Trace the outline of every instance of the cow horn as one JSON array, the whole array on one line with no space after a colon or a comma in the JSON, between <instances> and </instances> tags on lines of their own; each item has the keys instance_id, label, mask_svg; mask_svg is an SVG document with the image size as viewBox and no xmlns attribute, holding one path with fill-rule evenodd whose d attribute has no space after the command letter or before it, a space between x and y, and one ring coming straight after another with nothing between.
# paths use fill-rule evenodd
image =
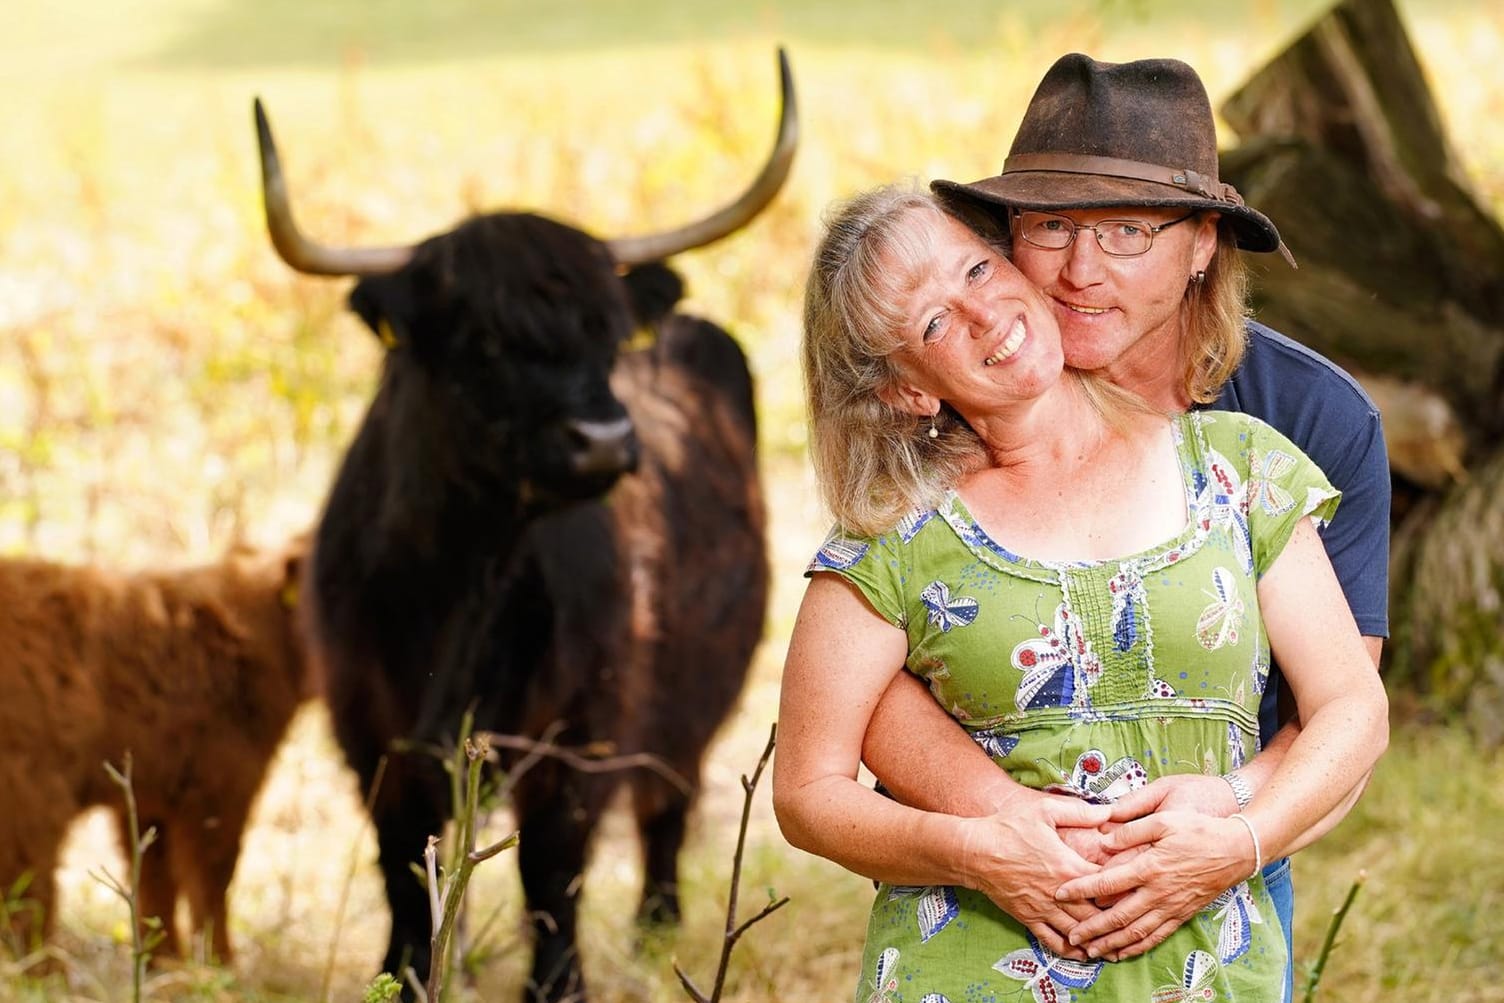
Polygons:
<instances>
[{"instance_id":1,"label":"cow horn","mask_svg":"<svg viewBox=\"0 0 1504 1003\"><path fill-rule=\"evenodd\" d=\"M309 274L331 276L384 274L399 269L409 262L414 252L412 246L360 248L333 248L314 243L303 235L294 221L277 151L260 97L254 99L254 110L259 142L266 219L273 245L284 261L294 269Z\"/></svg>"},{"instance_id":2,"label":"cow horn","mask_svg":"<svg viewBox=\"0 0 1504 1003\"><path fill-rule=\"evenodd\" d=\"M785 51L781 46L778 51L781 88L781 116L772 154L749 189L734 202L699 222L659 234L610 240L608 245L619 263L629 265L660 261L680 252L709 244L726 236L748 223L775 197L789 173L798 139L798 117L791 73Z\"/></svg>"}]
</instances>

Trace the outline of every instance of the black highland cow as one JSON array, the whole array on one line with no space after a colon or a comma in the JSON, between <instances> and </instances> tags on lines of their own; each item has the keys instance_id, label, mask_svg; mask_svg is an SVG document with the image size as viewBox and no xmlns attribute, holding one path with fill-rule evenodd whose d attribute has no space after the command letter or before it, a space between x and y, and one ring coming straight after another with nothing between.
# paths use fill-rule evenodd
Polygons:
<instances>
[{"instance_id":1,"label":"black highland cow","mask_svg":"<svg viewBox=\"0 0 1504 1003\"><path fill-rule=\"evenodd\" d=\"M432 755L394 751L401 739L425 745L454 740L466 707L476 707L476 729L536 737L558 721L560 745L606 742L617 753L651 752L697 789L703 752L739 694L763 622L768 578L750 375L738 344L716 325L672 312L682 286L661 259L723 237L751 220L775 194L790 167L797 131L790 75L781 53L783 115L774 153L749 192L710 219L667 234L607 242L528 213L484 215L411 248L333 249L309 243L295 228L266 119L257 105L269 227L278 250L293 268L321 275L360 274L349 304L389 347L379 388L333 484L316 535L305 594L337 739L366 788L389 756L373 812L393 926L384 970L428 972L430 927L427 893L411 870L450 812L448 783ZM522 834L518 860L536 947L527 999L583 999L576 945L577 890L593 828L617 783L629 782L645 855L644 919L677 918L676 861L693 799L648 770L593 775L547 760L523 774L514 796ZM657 334L651 348L625 351L634 331L647 327Z\"/></svg>"}]
</instances>

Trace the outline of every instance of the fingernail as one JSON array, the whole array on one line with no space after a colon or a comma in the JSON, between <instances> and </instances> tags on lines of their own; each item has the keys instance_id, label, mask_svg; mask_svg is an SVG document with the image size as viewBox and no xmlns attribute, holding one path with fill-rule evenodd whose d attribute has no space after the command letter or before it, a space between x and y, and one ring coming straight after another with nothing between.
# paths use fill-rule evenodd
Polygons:
<instances>
[{"instance_id":1,"label":"fingernail","mask_svg":"<svg viewBox=\"0 0 1504 1003\"><path fill-rule=\"evenodd\" d=\"M1100 949L1093 947L1087 950L1088 958L1097 959L1100 954Z\"/></svg>"},{"instance_id":2,"label":"fingernail","mask_svg":"<svg viewBox=\"0 0 1504 1003\"><path fill-rule=\"evenodd\" d=\"M1069 938L1069 942L1071 946L1076 947L1080 945L1080 939L1079 935L1073 934Z\"/></svg>"}]
</instances>

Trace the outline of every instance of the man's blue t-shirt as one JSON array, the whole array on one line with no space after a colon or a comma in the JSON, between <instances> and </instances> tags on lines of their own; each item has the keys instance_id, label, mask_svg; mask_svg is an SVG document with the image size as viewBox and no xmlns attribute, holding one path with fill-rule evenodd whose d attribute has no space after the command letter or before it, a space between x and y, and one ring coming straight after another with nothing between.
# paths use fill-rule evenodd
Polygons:
<instances>
[{"instance_id":1,"label":"man's blue t-shirt","mask_svg":"<svg viewBox=\"0 0 1504 1003\"><path fill-rule=\"evenodd\" d=\"M1380 415L1376 407L1352 377L1317 353L1263 325L1249 321L1247 355L1210 408L1253 414L1279 430L1316 462L1342 496L1337 512L1321 536L1361 634L1387 638L1388 557L1391 484ZM1277 701L1280 677L1275 665L1260 707L1261 733L1266 743L1278 729Z\"/></svg>"}]
</instances>

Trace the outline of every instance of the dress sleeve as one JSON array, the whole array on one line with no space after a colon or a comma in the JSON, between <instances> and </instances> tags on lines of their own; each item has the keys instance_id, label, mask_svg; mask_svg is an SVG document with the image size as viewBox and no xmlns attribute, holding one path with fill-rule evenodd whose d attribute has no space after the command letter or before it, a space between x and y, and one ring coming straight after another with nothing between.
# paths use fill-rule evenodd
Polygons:
<instances>
[{"instance_id":1,"label":"dress sleeve","mask_svg":"<svg viewBox=\"0 0 1504 1003\"><path fill-rule=\"evenodd\" d=\"M1245 458L1246 465L1246 507L1256 575L1260 578L1272 566L1302 519L1312 516L1320 529L1331 519L1337 508L1341 493L1332 485L1319 467L1284 435L1258 419L1248 418Z\"/></svg>"},{"instance_id":2,"label":"dress sleeve","mask_svg":"<svg viewBox=\"0 0 1504 1003\"><path fill-rule=\"evenodd\" d=\"M821 573L833 573L852 582L883 619L902 629L907 629L907 619L901 591L903 554L894 533L876 537L861 537L846 533L839 525L832 530L805 570L806 577Z\"/></svg>"}]
</instances>

